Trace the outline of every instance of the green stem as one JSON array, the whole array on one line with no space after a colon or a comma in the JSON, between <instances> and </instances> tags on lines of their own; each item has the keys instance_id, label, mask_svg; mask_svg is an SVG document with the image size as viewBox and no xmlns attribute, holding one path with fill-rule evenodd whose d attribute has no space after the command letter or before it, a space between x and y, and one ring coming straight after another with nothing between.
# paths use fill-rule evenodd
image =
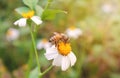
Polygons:
<instances>
[{"instance_id":1,"label":"green stem","mask_svg":"<svg viewBox=\"0 0 120 78\"><path fill-rule=\"evenodd\" d=\"M38 66L39 72L40 73L41 73L39 60L37 51L35 42L34 35L33 31L31 29L31 35L33 46L36 57L36 61Z\"/></svg>"},{"instance_id":2,"label":"green stem","mask_svg":"<svg viewBox=\"0 0 120 78\"><path fill-rule=\"evenodd\" d=\"M50 67L45 70L42 74L39 74L42 76L52 69L53 65L50 66Z\"/></svg>"},{"instance_id":3,"label":"green stem","mask_svg":"<svg viewBox=\"0 0 120 78\"><path fill-rule=\"evenodd\" d=\"M52 2L52 0L48 0L48 2L46 6L45 5L45 10L49 7L51 2Z\"/></svg>"}]
</instances>

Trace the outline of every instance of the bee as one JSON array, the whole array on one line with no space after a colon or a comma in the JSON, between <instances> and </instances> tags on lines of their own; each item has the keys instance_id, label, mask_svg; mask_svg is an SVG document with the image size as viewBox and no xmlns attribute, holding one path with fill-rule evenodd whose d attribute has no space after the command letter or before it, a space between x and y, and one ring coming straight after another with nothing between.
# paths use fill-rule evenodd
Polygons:
<instances>
[{"instance_id":1,"label":"bee","mask_svg":"<svg viewBox=\"0 0 120 78\"><path fill-rule=\"evenodd\" d=\"M62 33L54 32L52 37L50 37L49 42L52 42L50 43L55 44L56 47L58 43L61 42L67 43L69 40L68 36L66 36L66 35Z\"/></svg>"}]
</instances>

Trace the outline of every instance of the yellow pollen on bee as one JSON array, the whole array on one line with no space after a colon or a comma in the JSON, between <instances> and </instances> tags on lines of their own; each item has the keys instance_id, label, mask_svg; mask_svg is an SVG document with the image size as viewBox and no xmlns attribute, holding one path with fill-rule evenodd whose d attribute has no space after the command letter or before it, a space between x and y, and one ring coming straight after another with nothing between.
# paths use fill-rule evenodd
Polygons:
<instances>
[{"instance_id":1,"label":"yellow pollen on bee","mask_svg":"<svg viewBox=\"0 0 120 78\"><path fill-rule=\"evenodd\" d=\"M60 54L66 56L71 52L71 48L70 43L59 42L57 48Z\"/></svg>"},{"instance_id":2,"label":"yellow pollen on bee","mask_svg":"<svg viewBox=\"0 0 120 78\"><path fill-rule=\"evenodd\" d=\"M26 13L22 13L22 16L25 18L30 18L34 15L34 11L30 11Z\"/></svg>"},{"instance_id":3,"label":"yellow pollen on bee","mask_svg":"<svg viewBox=\"0 0 120 78\"><path fill-rule=\"evenodd\" d=\"M74 26L70 26L69 29L71 30L75 30L77 28Z\"/></svg>"}]
</instances>

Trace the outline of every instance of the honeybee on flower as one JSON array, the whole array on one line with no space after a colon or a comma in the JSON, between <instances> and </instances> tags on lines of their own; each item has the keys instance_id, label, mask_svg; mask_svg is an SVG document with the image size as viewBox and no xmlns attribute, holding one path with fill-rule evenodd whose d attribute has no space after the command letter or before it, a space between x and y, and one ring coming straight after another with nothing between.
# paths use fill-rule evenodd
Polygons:
<instances>
[{"instance_id":1,"label":"honeybee on flower","mask_svg":"<svg viewBox=\"0 0 120 78\"><path fill-rule=\"evenodd\" d=\"M19 36L19 31L17 29L11 28L7 30L6 34L6 38L8 41L12 41L17 39Z\"/></svg>"},{"instance_id":2,"label":"honeybee on flower","mask_svg":"<svg viewBox=\"0 0 120 78\"><path fill-rule=\"evenodd\" d=\"M56 47L58 45L56 44L60 42L58 41L65 41L63 42L67 43L69 39L65 34L61 33L54 32L54 35L49 39L49 43L50 41L53 45L54 43Z\"/></svg>"},{"instance_id":3,"label":"honeybee on flower","mask_svg":"<svg viewBox=\"0 0 120 78\"><path fill-rule=\"evenodd\" d=\"M76 61L76 57L72 51L71 44L70 46L69 39L65 34L61 33L56 33L55 31L54 35L50 38L50 41L53 45L50 47L46 49L45 57L49 60L52 60L53 58L53 62L52 65L55 66L61 66L61 69L64 71L68 69L68 67L73 66L74 65Z\"/></svg>"},{"instance_id":4,"label":"honeybee on flower","mask_svg":"<svg viewBox=\"0 0 120 78\"><path fill-rule=\"evenodd\" d=\"M15 24L13 25L17 25L21 27L22 27L26 26L27 20L27 19L31 19L35 24L39 25L43 22L42 21L39 16L35 16L34 14L36 13L32 10L33 11L27 11L29 12L22 13L23 18L21 18L13 23Z\"/></svg>"},{"instance_id":5,"label":"honeybee on flower","mask_svg":"<svg viewBox=\"0 0 120 78\"><path fill-rule=\"evenodd\" d=\"M82 36L82 30L73 26L71 26L65 31L67 35L71 38L77 39L81 34Z\"/></svg>"}]
</instances>

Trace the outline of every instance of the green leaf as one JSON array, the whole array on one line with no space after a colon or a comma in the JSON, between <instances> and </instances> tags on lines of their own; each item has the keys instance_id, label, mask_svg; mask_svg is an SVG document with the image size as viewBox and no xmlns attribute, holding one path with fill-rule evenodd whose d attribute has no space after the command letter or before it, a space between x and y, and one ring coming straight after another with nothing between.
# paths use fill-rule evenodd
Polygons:
<instances>
[{"instance_id":1,"label":"green leaf","mask_svg":"<svg viewBox=\"0 0 120 78\"><path fill-rule=\"evenodd\" d=\"M65 13L66 15L67 12L60 10L54 10L48 9L44 11L42 15L42 20L53 20L55 17L57 13Z\"/></svg>"},{"instance_id":2,"label":"green leaf","mask_svg":"<svg viewBox=\"0 0 120 78\"><path fill-rule=\"evenodd\" d=\"M23 3L32 9L34 9L36 5L38 2L38 0L23 0Z\"/></svg>"},{"instance_id":3,"label":"green leaf","mask_svg":"<svg viewBox=\"0 0 120 78\"><path fill-rule=\"evenodd\" d=\"M38 67L35 68L35 69L30 72L29 78L38 78L39 72L38 71Z\"/></svg>"},{"instance_id":4,"label":"green leaf","mask_svg":"<svg viewBox=\"0 0 120 78\"><path fill-rule=\"evenodd\" d=\"M118 73L111 73L110 76L110 78L120 78L120 74Z\"/></svg>"},{"instance_id":5,"label":"green leaf","mask_svg":"<svg viewBox=\"0 0 120 78\"><path fill-rule=\"evenodd\" d=\"M92 48L94 56L98 57L98 56L103 53L101 53L103 50L103 46L99 44L95 44Z\"/></svg>"},{"instance_id":6,"label":"green leaf","mask_svg":"<svg viewBox=\"0 0 120 78\"><path fill-rule=\"evenodd\" d=\"M41 6L37 5L36 4L35 11L36 9L36 14L39 16L41 16L44 10Z\"/></svg>"},{"instance_id":7,"label":"green leaf","mask_svg":"<svg viewBox=\"0 0 120 78\"><path fill-rule=\"evenodd\" d=\"M21 13L25 13L29 11L30 11L30 9L26 7L18 7L20 8L16 8L15 11L19 13L21 15L23 14Z\"/></svg>"}]
</instances>

